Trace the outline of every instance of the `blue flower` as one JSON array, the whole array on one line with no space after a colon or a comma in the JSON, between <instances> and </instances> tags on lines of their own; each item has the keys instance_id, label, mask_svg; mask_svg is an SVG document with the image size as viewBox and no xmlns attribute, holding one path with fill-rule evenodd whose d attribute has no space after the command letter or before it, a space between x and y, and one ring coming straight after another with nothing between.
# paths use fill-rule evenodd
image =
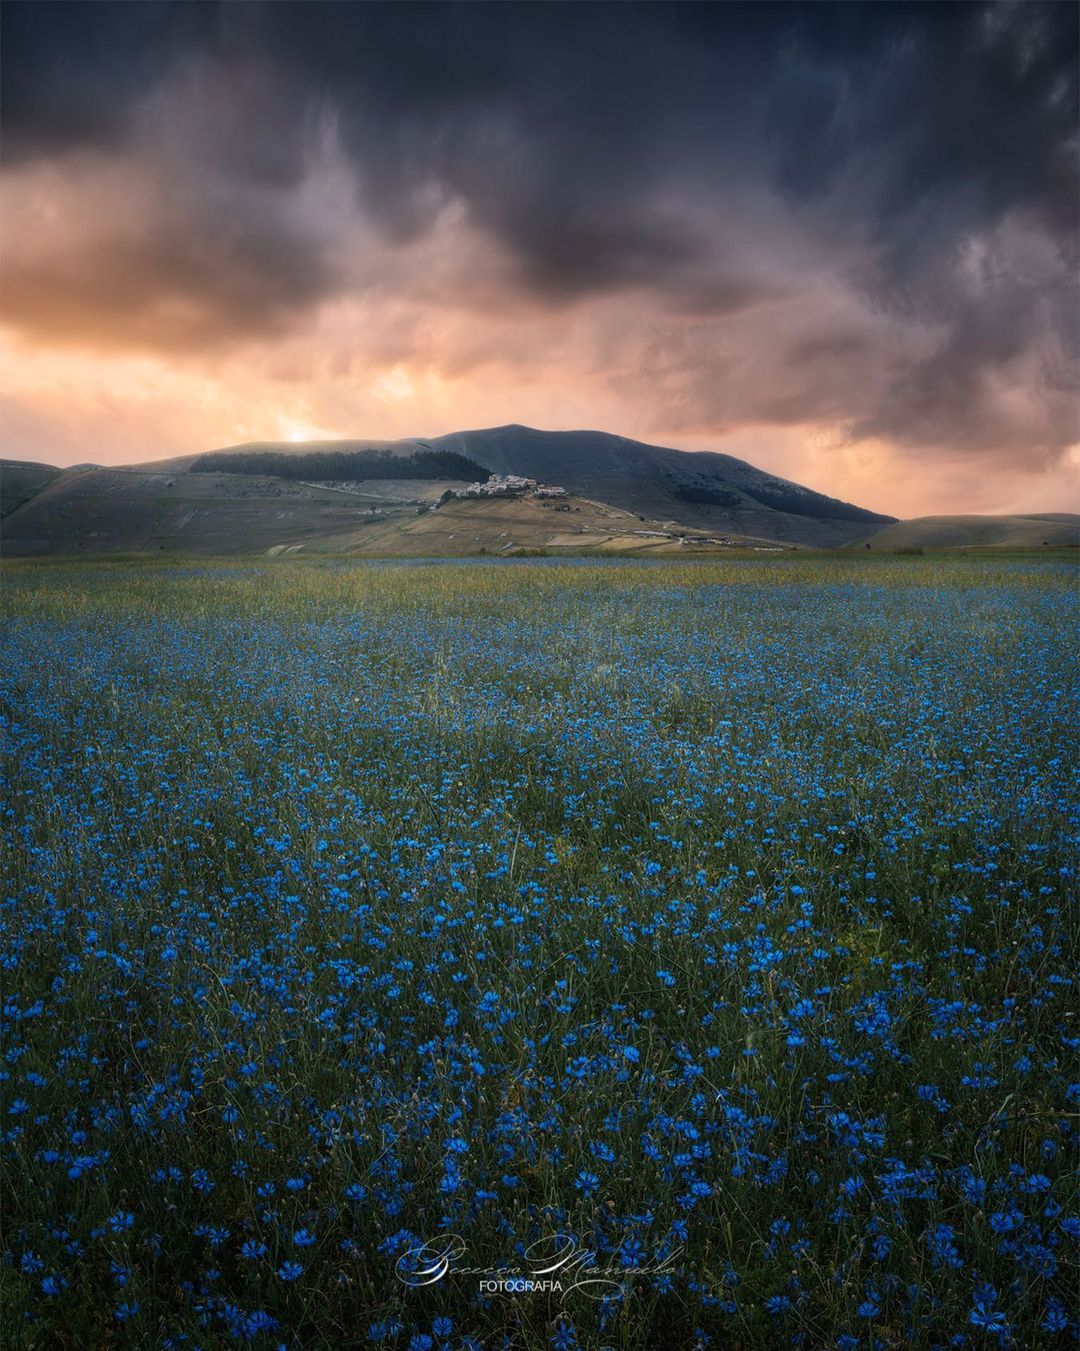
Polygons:
<instances>
[{"instance_id":1,"label":"blue flower","mask_svg":"<svg viewBox=\"0 0 1080 1351\"><path fill-rule=\"evenodd\" d=\"M1068 1318L1064 1306L1061 1301L1051 1296L1047 1300L1046 1310L1041 1325L1043 1330L1054 1333L1065 1331L1068 1326Z\"/></svg>"},{"instance_id":2,"label":"blue flower","mask_svg":"<svg viewBox=\"0 0 1080 1351\"><path fill-rule=\"evenodd\" d=\"M551 1343L552 1351L576 1351L578 1344L576 1329L572 1323L565 1319L560 1319L551 1335Z\"/></svg>"},{"instance_id":3,"label":"blue flower","mask_svg":"<svg viewBox=\"0 0 1080 1351\"><path fill-rule=\"evenodd\" d=\"M260 1332L271 1332L277 1328L279 1321L266 1311L256 1310L243 1314L243 1335L249 1339L255 1338Z\"/></svg>"},{"instance_id":4,"label":"blue flower","mask_svg":"<svg viewBox=\"0 0 1080 1351\"><path fill-rule=\"evenodd\" d=\"M973 1307L969 1313L969 1322L990 1332L1003 1333L1008 1330L1008 1323L1004 1314L993 1307L998 1297L997 1292L987 1284L977 1290L973 1299Z\"/></svg>"}]
</instances>

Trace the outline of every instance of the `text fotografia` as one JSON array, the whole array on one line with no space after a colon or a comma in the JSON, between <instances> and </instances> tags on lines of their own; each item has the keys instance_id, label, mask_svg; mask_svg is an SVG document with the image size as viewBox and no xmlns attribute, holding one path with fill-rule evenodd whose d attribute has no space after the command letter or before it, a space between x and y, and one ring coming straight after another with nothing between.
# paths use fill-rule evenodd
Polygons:
<instances>
[{"instance_id":1,"label":"text fotografia","mask_svg":"<svg viewBox=\"0 0 1080 1351\"><path fill-rule=\"evenodd\" d=\"M655 1275L670 1271L683 1247L676 1248L661 1261L638 1266L598 1266L595 1251L579 1248L575 1240L566 1236L539 1239L523 1250L524 1267L483 1268L459 1265L466 1252L466 1245L460 1235L448 1234L407 1249L398 1257L395 1267L399 1280L413 1288L436 1284L448 1276L479 1277L478 1291L483 1295L556 1294L564 1296L575 1291L600 1301L615 1294L626 1279L636 1275Z\"/></svg>"},{"instance_id":2,"label":"text fotografia","mask_svg":"<svg viewBox=\"0 0 1080 1351\"><path fill-rule=\"evenodd\" d=\"M510 1295L540 1293L566 1293L562 1281L551 1279L535 1280L519 1275L507 1275L494 1277L482 1278L479 1282L479 1290L482 1295Z\"/></svg>"}]
</instances>

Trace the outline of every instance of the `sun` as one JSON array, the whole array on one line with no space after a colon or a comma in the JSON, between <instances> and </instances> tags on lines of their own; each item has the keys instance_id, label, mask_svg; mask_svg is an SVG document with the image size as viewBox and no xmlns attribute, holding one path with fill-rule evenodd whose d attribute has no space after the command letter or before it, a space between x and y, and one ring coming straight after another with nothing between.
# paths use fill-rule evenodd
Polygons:
<instances>
[{"instance_id":1,"label":"sun","mask_svg":"<svg viewBox=\"0 0 1080 1351\"><path fill-rule=\"evenodd\" d=\"M318 428L308 423L287 417L279 417L278 421L279 429L279 438L290 443L298 443L310 440L318 440L324 435Z\"/></svg>"}]
</instances>

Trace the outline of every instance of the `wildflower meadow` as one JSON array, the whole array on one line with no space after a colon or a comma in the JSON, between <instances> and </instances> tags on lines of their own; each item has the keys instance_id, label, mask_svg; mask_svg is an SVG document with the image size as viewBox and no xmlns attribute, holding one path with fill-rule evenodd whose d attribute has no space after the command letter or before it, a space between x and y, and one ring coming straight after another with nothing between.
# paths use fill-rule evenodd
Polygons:
<instances>
[{"instance_id":1,"label":"wildflower meadow","mask_svg":"<svg viewBox=\"0 0 1080 1351\"><path fill-rule=\"evenodd\" d=\"M532 560L405 564L316 561L9 563L3 597L2 1184L0 1278L4 1347L517 1349L1067 1347L1077 1336L1076 1143L1080 1120L1075 925L1077 594L1073 564L1051 558L764 557L696 562Z\"/></svg>"}]
</instances>

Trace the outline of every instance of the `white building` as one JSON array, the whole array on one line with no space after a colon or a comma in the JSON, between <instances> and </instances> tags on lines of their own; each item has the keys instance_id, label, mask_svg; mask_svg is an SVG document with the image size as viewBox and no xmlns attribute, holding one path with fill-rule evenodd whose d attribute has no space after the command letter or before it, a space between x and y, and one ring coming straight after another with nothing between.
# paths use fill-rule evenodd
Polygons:
<instances>
[{"instance_id":1,"label":"white building","mask_svg":"<svg viewBox=\"0 0 1080 1351\"><path fill-rule=\"evenodd\" d=\"M498 475L492 474L486 482L469 484L466 488L456 490L456 495L460 498L476 498L521 496L535 491L538 485L536 480L515 475Z\"/></svg>"}]
</instances>

